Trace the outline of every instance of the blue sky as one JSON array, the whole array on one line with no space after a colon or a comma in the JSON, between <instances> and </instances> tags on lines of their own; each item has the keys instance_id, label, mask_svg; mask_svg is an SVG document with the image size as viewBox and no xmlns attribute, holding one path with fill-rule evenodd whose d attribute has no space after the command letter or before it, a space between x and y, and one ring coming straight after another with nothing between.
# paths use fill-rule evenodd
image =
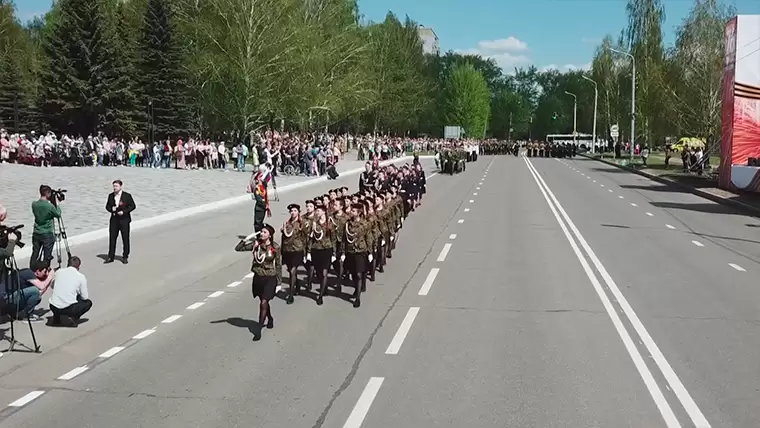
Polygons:
<instances>
[{"instance_id":1,"label":"blue sky","mask_svg":"<svg viewBox=\"0 0 760 428\"><path fill-rule=\"evenodd\" d=\"M562 69L587 66L591 61L594 48L605 34L617 36L626 23L625 0L359 0L360 9L368 20L381 21L389 10L402 17L408 15L422 25L432 27L439 37L442 51L455 50L481 54L492 57L509 72L514 66L535 65L540 68L552 67ZM672 43L675 29L687 14L693 4L693 0L664 0L666 15L665 30L667 43ZM25 20L49 10L52 0L16 0L20 19ZM728 0L740 14L760 14L760 0Z\"/></svg>"}]
</instances>

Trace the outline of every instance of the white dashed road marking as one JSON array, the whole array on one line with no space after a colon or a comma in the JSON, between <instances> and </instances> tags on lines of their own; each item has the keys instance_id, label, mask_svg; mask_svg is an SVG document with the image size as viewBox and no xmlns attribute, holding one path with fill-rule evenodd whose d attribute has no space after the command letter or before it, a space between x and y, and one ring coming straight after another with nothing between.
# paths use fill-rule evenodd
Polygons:
<instances>
[{"instance_id":1,"label":"white dashed road marking","mask_svg":"<svg viewBox=\"0 0 760 428\"><path fill-rule=\"evenodd\" d=\"M730 266L736 270L742 272L746 272L746 270L740 266L736 264L732 263L729 263L729 267Z\"/></svg>"},{"instance_id":2,"label":"white dashed road marking","mask_svg":"<svg viewBox=\"0 0 760 428\"><path fill-rule=\"evenodd\" d=\"M700 247L704 247L704 246L701 242L694 240L692 240L692 243L697 246Z\"/></svg>"},{"instance_id":3,"label":"white dashed road marking","mask_svg":"<svg viewBox=\"0 0 760 428\"><path fill-rule=\"evenodd\" d=\"M228 288L234 288L238 286L243 282L240 281L236 281L232 283L231 283L226 286Z\"/></svg>"},{"instance_id":4,"label":"white dashed road marking","mask_svg":"<svg viewBox=\"0 0 760 428\"><path fill-rule=\"evenodd\" d=\"M380 377L372 377L369 381L344 425L343 428L360 428L374 400L382 385L384 378Z\"/></svg>"},{"instance_id":5,"label":"white dashed road marking","mask_svg":"<svg viewBox=\"0 0 760 428\"><path fill-rule=\"evenodd\" d=\"M469 203L474 203L474 200L469 200Z\"/></svg>"},{"instance_id":6,"label":"white dashed road marking","mask_svg":"<svg viewBox=\"0 0 760 428\"><path fill-rule=\"evenodd\" d=\"M623 199L625 198L621 195L617 196L620 198L618 199Z\"/></svg>"},{"instance_id":7,"label":"white dashed road marking","mask_svg":"<svg viewBox=\"0 0 760 428\"><path fill-rule=\"evenodd\" d=\"M408 311L385 353L388 355L397 355L405 339L408 334L415 319L420 309L419 307L411 307Z\"/></svg>"},{"instance_id":8,"label":"white dashed road marking","mask_svg":"<svg viewBox=\"0 0 760 428\"><path fill-rule=\"evenodd\" d=\"M457 235L455 234L451 234L449 237L449 239L454 240L456 239Z\"/></svg>"},{"instance_id":9,"label":"white dashed road marking","mask_svg":"<svg viewBox=\"0 0 760 428\"><path fill-rule=\"evenodd\" d=\"M88 370L88 366L80 366L70 371L59 377L58 376L58 380L70 380L83 373Z\"/></svg>"},{"instance_id":10,"label":"white dashed road marking","mask_svg":"<svg viewBox=\"0 0 760 428\"><path fill-rule=\"evenodd\" d=\"M464 210L465 212L469 212L471 210L469 208L465 208Z\"/></svg>"},{"instance_id":11,"label":"white dashed road marking","mask_svg":"<svg viewBox=\"0 0 760 428\"><path fill-rule=\"evenodd\" d=\"M437 259L438 262L442 262L446 260L447 255L451 248L452 244L450 243L446 243L440 253Z\"/></svg>"},{"instance_id":12,"label":"white dashed road marking","mask_svg":"<svg viewBox=\"0 0 760 428\"><path fill-rule=\"evenodd\" d=\"M646 215L652 217L653 217L653 214L649 212L646 212Z\"/></svg>"},{"instance_id":13,"label":"white dashed road marking","mask_svg":"<svg viewBox=\"0 0 760 428\"><path fill-rule=\"evenodd\" d=\"M249 279L253 278L254 274L251 272L244 276L245 279Z\"/></svg>"},{"instance_id":14,"label":"white dashed road marking","mask_svg":"<svg viewBox=\"0 0 760 428\"><path fill-rule=\"evenodd\" d=\"M186 309L190 310L194 310L199 308L205 304L205 302L196 302L186 308Z\"/></svg>"},{"instance_id":15,"label":"white dashed road marking","mask_svg":"<svg viewBox=\"0 0 760 428\"><path fill-rule=\"evenodd\" d=\"M637 207L638 205L634 203L629 204L634 207Z\"/></svg>"},{"instance_id":16,"label":"white dashed road marking","mask_svg":"<svg viewBox=\"0 0 760 428\"><path fill-rule=\"evenodd\" d=\"M134 336L133 336L132 340L133 339L139 340L147 337L156 332L155 331L154 329L149 329L141 332Z\"/></svg>"},{"instance_id":17,"label":"white dashed road marking","mask_svg":"<svg viewBox=\"0 0 760 428\"><path fill-rule=\"evenodd\" d=\"M39 397L45 393L45 391L41 391L33 391L29 393L15 401L9 404L9 407L21 407L25 405Z\"/></svg>"},{"instance_id":18,"label":"white dashed road marking","mask_svg":"<svg viewBox=\"0 0 760 428\"><path fill-rule=\"evenodd\" d=\"M418 294L418 295L422 296L426 296L429 292L439 272L439 268L432 268L425 280Z\"/></svg>"},{"instance_id":19,"label":"white dashed road marking","mask_svg":"<svg viewBox=\"0 0 760 428\"><path fill-rule=\"evenodd\" d=\"M106 351L99 355L100 358L109 358L120 352L126 348L118 346L110 349Z\"/></svg>"},{"instance_id":20,"label":"white dashed road marking","mask_svg":"<svg viewBox=\"0 0 760 428\"><path fill-rule=\"evenodd\" d=\"M181 318L181 315L173 315L163 320L162 323L167 324L168 324L172 323Z\"/></svg>"},{"instance_id":21,"label":"white dashed road marking","mask_svg":"<svg viewBox=\"0 0 760 428\"><path fill-rule=\"evenodd\" d=\"M672 230L676 229L675 227L669 224L666 224L666 226L667 228Z\"/></svg>"},{"instance_id":22,"label":"white dashed road marking","mask_svg":"<svg viewBox=\"0 0 760 428\"><path fill-rule=\"evenodd\" d=\"M608 189L608 192L612 193L614 191L612 189Z\"/></svg>"},{"instance_id":23,"label":"white dashed road marking","mask_svg":"<svg viewBox=\"0 0 760 428\"><path fill-rule=\"evenodd\" d=\"M464 223L464 219L459 219L458 222L460 224Z\"/></svg>"},{"instance_id":24,"label":"white dashed road marking","mask_svg":"<svg viewBox=\"0 0 760 428\"><path fill-rule=\"evenodd\" d=\"M217 291L213 293L212 292L209 296L208 294L208 298L215 298L220 296L224 294L224 291Z\"/></svg>"}]
</instances>

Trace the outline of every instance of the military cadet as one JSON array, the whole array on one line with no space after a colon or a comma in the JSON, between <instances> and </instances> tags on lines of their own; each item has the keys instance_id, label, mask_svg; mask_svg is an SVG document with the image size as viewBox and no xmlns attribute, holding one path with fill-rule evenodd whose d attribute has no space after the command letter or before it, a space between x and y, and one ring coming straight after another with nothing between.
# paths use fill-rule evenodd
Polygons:
<instances>
[{"instance_id":1,"label":"military cadet","mask_svg":"<svg viewBox=\"0 0 760 428\"><path fill-rule=\"evenodd\" d=\"M344 246L346 254L346 266L352 277L353 284L355 288L353 307L358 308L361 304L361 294L366 288L366 263L368 248L366 237L366 226L360 216L364 209L364 204L355 203L351 207L351 216L345 224L344 235Z\"/></svg>"},{"instance_id":2,"label":"military cadet","mask_svg":"<svg viewBox=\"0 0 760 428\"><path fill-rule=\"evenodd\" d=\"M327 207L321 201L317 201L315 205L315 215L309 227L309 237L307 247L308 254L306 259L311 262L308 272L309 282L314 276L319 281L320 285L318 296L316 301L318 305L322 305L324 296L327 288L327 275L330 265L335 259L334 251L337 234L332 223L327 216Z\"/></svg>"},{"instance_id":3,"label":"military cadet","mask_svg":"<svg viewBox=\"0 0 760 428\"><path fill-rule=\"evenodd\" d=\"M345 224L348 219L349 214L345 212L342 199L335 199L333 207L333 213L329 218L332 224L336 234L335 248L333 264L333 268L338 281L336 287L337 296L341 294L341 282L344 277L344 262L345 258L344 243Z\"/></svg>"},{"instance_id":4,"label":"military cadet","mask_svg":"<svg viewBox=\"0 0 760 428\"><path fill-rule=\"evenodd\" d=\"M359 181L359 191L362 192L367 188L370 188L374 185L375 177L373 169L373 166L371 162L365 162L365 170L361 173Z\"/></svg>"},{"instance_id":5,"label":"military cadet","mask_svg":"<svg viewBox=\"0 0 760 428\"><path fill-rule=\"evenodd\" d=\"M259 326L271 329L275 326L271 308L271 300L276 296L276 288L281 283L282 265L280 247L273 238L275 230L271 225L265 224L260 231L256 240L252 242L241 242L235 250L242 251L251 251L253 257L251 271L254 275L252 281L252 291L254 298L260 299L258 320ZM256 332L253 339L258 341L261 337L261 332Z\"/></svg>"},{"instance_id":6,"label":"military cadet","mask_svg":"<svg viewBox=\"0 0 760 428\"><path fill-rule=\"evenodd\" d=\"M367 266L368 278L370 282L375 282L376 278L377 264L377 257L376 253L381 234L378 218L374 211L374 198L368 197L365 201L366 217L365 222L368 224L367 229L368 256L367 254L368 260Z\"/></svg>"},{"instance_id":7,"label":"military cadet","mask_svg":"<svg viewBox=\"0 0 760 428\"><path fill-rule=\"evenodd\" d=\"M314 219L315 213L315 202L312 198L304 202L304 204L306 211L302 216L303 219L307 226L308 227ZM313 286L311 277L307 277L306 284L307 291L311 291ZM309 260L304 259L304 265L308 273L308 271L312 264Z\"/></svg>"},{"instance_id":8,"label":"military cadet","mask_svg":"<svg viewBox=\"0 0 760 428\"><path fill-rule=\"evenodd\" d=\"M384 196L380 194L375 196L375 212L378 219L378 228L380 232L380 236L376 253L377 264L379 272L383 273L386 262L387 250L390 239L390 232L391 228L389 226L390 212L384 207Z\"/></svg>"},{"instance_id":9,"label":"military cadet","mask_svg":"<svg viewBox=\"0 0 760 428\"><path fill-rule=\"evenodd\" d=\"M298 294L299 288L297 276L297 269L304 261L309 232L307 223L306 225L300 215L300 206L297 204L291 204L287 207L290 214L289 218L283 225L281 232L281 237L282 259L289 273L289 287L287 300L287 304L292 304L294 300L294 295Z\"/></svg>"}]
</instances>

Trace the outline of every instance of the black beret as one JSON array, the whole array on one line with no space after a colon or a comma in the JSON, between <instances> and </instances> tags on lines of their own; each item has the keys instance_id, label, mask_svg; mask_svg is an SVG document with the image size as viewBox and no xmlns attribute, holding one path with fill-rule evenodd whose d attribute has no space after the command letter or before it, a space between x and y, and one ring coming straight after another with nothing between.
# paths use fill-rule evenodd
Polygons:
<instances>
[{"instance_id":1,"label":"black beret","mask_svg":"<svg viewBox=\"0 0 760 428\"><path fill-rule=\"evenodd\" d=\"M293 209L296 209L300 211L301 208L300 205L294 203L287 205L287 210L289 211Z\"/></svg>"}]
</instances>

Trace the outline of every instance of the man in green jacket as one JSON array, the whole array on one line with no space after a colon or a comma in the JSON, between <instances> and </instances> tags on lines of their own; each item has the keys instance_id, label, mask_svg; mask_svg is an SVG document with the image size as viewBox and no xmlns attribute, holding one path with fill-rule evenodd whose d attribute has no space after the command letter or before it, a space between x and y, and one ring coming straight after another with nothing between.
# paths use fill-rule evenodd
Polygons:
<instances>
[{"instance_id":1,"label":"man in green jacket","mask_svg":"<svg viewBox=\"0 0 760 428\"><path fill-rule=\"evenodd\" d=\"M53 250L56 241L54 227L54 220L61 217L61 208L51 203L52 189L46 185L42 185L39 190L40 194L40 199L32 203L31 207L34 218L34 226L32 238L32 254L30 258L30 267L34 266L36 261L49 262L53 259Z\"/></svg>"}]
</instances>

